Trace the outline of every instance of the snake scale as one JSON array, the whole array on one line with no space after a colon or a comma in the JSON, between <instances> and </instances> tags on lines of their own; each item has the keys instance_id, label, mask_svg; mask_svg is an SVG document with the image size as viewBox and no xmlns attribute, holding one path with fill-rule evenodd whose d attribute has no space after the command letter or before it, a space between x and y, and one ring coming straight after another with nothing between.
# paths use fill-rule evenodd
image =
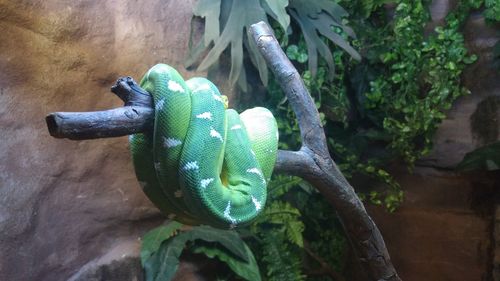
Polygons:
<instances>
[{"instance_id":1,"label":"snake scale","mask_svg":"<svg viewBox=\"0 0 500 281\"><path fill-rule=\"evenodd\" d=\"M129 136L130 149L137 178L146 195L165 215L182 223L191 225L206 224L220 228L231 228L248 223L260 213L265 205L267 192L266 187L270 179L277 155L278 133L276 121L270 111L261 107L249 109L239 114L234 109L227 109L228 102L226 97L221 94L215 85L205 78L193 78L185 81L175 69L165 64L157 64L148 71L139 83L153 98L155 110L154 127L152 131Z\"/></svg>"}]
</instances>

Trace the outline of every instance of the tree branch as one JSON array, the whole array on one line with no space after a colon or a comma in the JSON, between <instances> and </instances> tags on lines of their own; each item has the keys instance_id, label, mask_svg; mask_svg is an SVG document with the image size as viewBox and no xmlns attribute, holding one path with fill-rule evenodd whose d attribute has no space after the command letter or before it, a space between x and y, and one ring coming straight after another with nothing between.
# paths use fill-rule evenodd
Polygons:
<instances>
[{"instance_id":1,"label":"tree branch","mask_svg":"<svg viewBox=\"0 0 500 281\"><path fill-rule=\"evenodd\" d=\"M358 259L363 265L370 280L400 280L392 264L380 232L368 214L354 190L342 174L330 156L326 143L326 138L320 122L319 114L306 88L297 71L285 55L274 36L272 31L267 24L261 22L251 26L249 31L256 42L259 49L285 93L292 108L296 114L298 120L302 141L302 148L297 152L280 152L278 163L280 168L284 168L283 172L293 172L313 184L332 205L336 210Z\"/></svg>"},{"instance_id":2,"label":"tree branch","mask_svg":"<svg viewBox=\"0 0 500 281\"><path fill-rule=\"evenodd\" d=\"M111 87L111 91L124 101L125 106L118 108L103 111L87 112L58 112L52 113L46 116L46 122L50 135L56 138L66 138L76 140L115 137L123 136L143 132L149 130L154 122L153 98L130 77L122 77Z\"/></svg>"},{"instance_id":3,"label":"tree branch","mask_svg":"<svg viewBox=\"0 0 500 281\"><path fill-rule=\"evenodd\" d=\"M351 186L342 174L330 156L326 143L326 138L319 118L319 114L305 86L298 73L281 49L271 30L265 23L261 22L254 25L250 28L250 32L257 44L260 51L279 82L297 116L302 140L302 148L298 151L279 151L275 171L300 176L315 186L336 210L359 261L363 266L370 280L384 281L389 280L393 281L400 280L392 264L381 234ZM149 130L154 122L154 110L152 98L129 77L119 79L112 88L113 92L126 103L124 107L104 111L79 113L59 112L49 114L46 118L47 125L51 135L58 138L67 138L76 140L123 136Z\"/></svg>"}]
</instances>

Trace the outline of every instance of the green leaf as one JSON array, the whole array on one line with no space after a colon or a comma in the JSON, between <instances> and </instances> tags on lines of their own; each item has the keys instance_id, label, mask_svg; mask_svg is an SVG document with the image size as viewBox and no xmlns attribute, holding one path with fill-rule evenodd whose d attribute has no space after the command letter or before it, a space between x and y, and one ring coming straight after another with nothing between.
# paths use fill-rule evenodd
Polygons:
<instances>
[{"instance_id":1,"label":"green leaf","mask_svg":"<svg viewBox=\"0 0 500 281\"><path fill-rule=\"evenodd\" d=\"M260 281L261 278L258 266L254 256L252 252L244 242L245 252L246 250L247 258L248 262L245 262L235 257L229 253L218 247L210 245L195 245L190 249L195 253L204 254L210 258L216 257L221 261L225 263L230 267L232 271L242 278L251 281Z\"/></svg>"},{"instance_id":2,"label":"green leaf","mask_svg":"<svg viewBox=\"0 0 500 281\"><path fill-rule=\"evenodd\" d=\"M179 265L179 258L184 248L186 242L183 238L179 239L180 235L175 237L176 239L173 238L162 243L158 251L153 254L144 264L145 275L146 281L170 281L175 274Z\"/></svg>"},{"instance_id":3,"label":"green leaf","mask_svg":"<svg viewBox=\"0 0 500 281\"><path fill-rule=\"evenodd\" d=\"M288 10L293 19L299 24L306 42L308 51L309 69L314 77L316 75L318 64L318 53L325 59L330 70L330 78L333 78L334 70L334 62L332 54L329 47L322 39L320 35L324 36L350 54L355 60L360 60L361 56L341 36L333 31L332 27L339 27L351 37L355 36L352 30L342 24L342 17L346 16L347 12L337 4L332 1L320 0L311 2L306 0L290 0Z\"/></svg>"},{"instance_id":4,"label":"green leaf","mask_svg":"<svg viewBox=\"0 0 500 281\"><path fill-rule=\"evenodd\" d=\"M199 1L195 9L196 15L205 16L205 24L211 28L205 31L204 38L204 46L209 46L207 42L214 42L213 46L200 64L197 69L201 71L205 70L216 63L224 50L230 47L231 55L231 68L229 76L229 81L231 85L238 83L246 92L246 78L245 70L243 66L243 39L244 33L251 25L260 21L267 21L265 10L262 8L259 0L233 0L228 12L221 13L214 10L220 11L221 5L210 3L210 0ZM262 81L266 86L267 82L267 68L263 59L252 40L248 40L248 48L253 62L258 69ZM191 50L189 63L197 60L203 52ZM215 36L217 29L221 22L223 26L221 33ZM279 6L273 5L279 15ZM219 13L220 17L214 17Z\"/></svg>"},{"instance_id":5,"label":"green leaf","mask_svg":"<svg viewBox=\"0 0 500 281\"><path fill-rule=\"evenodd\" d=\"M300 178L291 176L280 175L277 175L273 177L273 178L270 182L268 188L268 195L270 200L275 199L281 196L286 193L292 188L304 181Z\"/></svg>"},{"instance_id":6,"label":"green leaf","mask_svg":"<svg viewBox=\"0 0 500 281\"><path fill-rule=\"evenodd\" d=\"M300 247L302 249L304 245L303 240L303 232L305 228L304 224L302 221L298 220L290 220L285 222L285 232L288 240L292 243Z\"/></svg>"},{"instance_id":7,"label":"green leaf","mask_svg":"<svg viewBox=\"0 0 500 281\"><path fill-rule=\"evenodd\" d=\"M272 224L276 226L280 226L280 230L284 232L289 242L303 248L303 232L305 228L304 224L300 219L300 211L289 203L284 201L270 201L266 207L263 213L254 223L254 227L259 224Z\"/></svg>"},{"instance_id":8,"label":"green leaf","mask_svg":"<svg viewBox=\"0 0 500 281\"><path fill-rule=\"evenodd\" d=\"M142 240L141 251L140 255L141 257L141 262L143 266L148 258L155 252L159 249L162 242L170 238L183 226L180 222L172 221L166 225L161 226L154 229L150 231L145 234Z\"/></svg>"},{"instance_id":9,"label":"green leaf","mask_svg":"<svg viewBox=\"0 0 500 281\"><path fill-rule=\"evenodd\" d=\"M228 250L233 254L245 261L249 261L247 255L244 242L241 240L236 231L218 229L207 226L197 226L199 227L194 227L191 231L183 233L182 235L185 235L187 240L192 241L199 239L209 242L217 242Z\"/></svg>"},{"instance_id":10,"label":"green leaf","mask_svg":"<svg viewBox=\"0 0 500 281\"><path fill-rule=\"evenodd\" d=\"M169 281L174 275L179 263L179 258L187 242L199 239L209 242L216 242L238 258L245 262L251 262L244 243L235 231L223 230L217 229L207 226L198 226L189 231L181 233L167 240L163 240L160 246L143 264L145 271L147 281Z\"/></svg>"},{"instance_id":11,"label":"green leaf","mask_svg":"<svg viewBox=\"0 0 500 281\"><path fill-rule=\"evenodd\" d=\"M486 145L466 154L461 162L456 166L457 170L462 171L468 171L481 170L492 171L500 169L500 141L487 145Z\"/></svg>"},{"instance_id":12,"label":"green leaf","mask_svg":"<svg viewBox=\"0 0 500 281\"><path fill-rule=\"evenodd\" d=\"M215 41L219 36L219 20L220 12L221 0L199 0L196 6L194 7L193 12L194 15L199 16L205 18L205 29L203 38L204 46L208 46L211 42L215 42Z\"/></svg>"},{"instance_id":13,"label":"green leaf","mask_svg":"<svg viewBox=\"0 0 500 281\"><path fill-rule=\"evenodd\" d=\"M261 0L264 4L264 9L266 10L267 14L271 15L281 26L286 35L286 32L290 23L290 18L286 11L286 7L288 6L289 2L288 0Z\"/></svg>"},{"instance_id":14,"label":"green leaf","mask_svg":"<svg viewBox=\"0 0 500 281\"><path fill-rule=\"evenodd\" d=\"M298 47L299 46L291 44L293 45L289 45L286 50L286 53L289 59L294 60L296 60L298 55Z\"/></svg>"},{"instance_id":15,"label":"green leaf","mask_svg":"<svg viewBox=\"0 0 500 281\"><path fill-rule=\"evenodd\" d=\"M264 253L262 259L262 260L266 265L266 274L269 280L295 280L297 281L304 280L304 276L301 272L301 263L300 256L294 255L290 248L286 246L282 237L279 233L273 232L269 232L262 240Z\"/></svg>"}]
</instances>

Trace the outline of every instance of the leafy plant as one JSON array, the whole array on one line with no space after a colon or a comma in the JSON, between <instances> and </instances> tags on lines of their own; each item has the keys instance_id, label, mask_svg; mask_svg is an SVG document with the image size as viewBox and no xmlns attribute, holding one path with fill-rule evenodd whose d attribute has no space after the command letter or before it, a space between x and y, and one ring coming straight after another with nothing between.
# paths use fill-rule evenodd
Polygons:
<instances>
[{"instance_id":1,"label":"leafy plant","mask_svg":"<svg viewBox=\"0 0 500 281\"><path fill-rule=\"evenodd\" d=\"M175 221L152 230L146 234L143 240L141 252L141 261L145 270L146 280L151 281L167 281L172 279L178 267L180 255L186 247L193 252L204 254L210 258L216 257L221 261L226 263L232 271L240 277L246 280L260 280L260 273L255 259L251 251L235 231L220 230L206 226L202 226L194 227L187 231L180 231L182 225ZM203 244L199 242L192 245L186 245L190 241L203 241Z\"/></svg>"},{"instance_id":2,"label":"leafy plant","mask_svg":"<svg viewBox=\"0 0 500 281\"><path fill-rule=\"evenodd\" d=\"M301 219L301 214L299 210L283 199L283 196L287 195L291 189L301 182L299 178L287 176L274 176L268 187L268 203L262 214L246 229L240 230L243 235L248 234L250 245L258 255L260 264L261 270L265 275L265 280L304 280L302 269L301 247L303 247L303 237L304 225Z\"/></svg>"},{"instance_id":3,"label":"leafy plant","mask_svg":"<svg viewBox=\"0 0 500 281\"><path fill-rule=\"evenodd\" d=\"M496 143L489 144L476 149L473 151L466 154L461 162L457 165L456 169L460 171L467 171L482 170L491 171L500 170L500 142L494 142Z\"/></svg>"},{"instance_id":4,"label":"leafy plant","mask_svg":"<svg viewBox=\"0 0 500 281\"><path fill-rule=\"evenodd\" d=\"M268 81L268 74L267 67L255 44L248 33L246 37L244 35L251 25L260 21L268 22L268 16L276 20L285 35L290 27L290 19L289 14L298 22L302 32L305 36L308 47L310 72L314 75L316 71L318 53L325 58L329 66L333 68L333 61L327 46L318 35L318 33L324 36L345 50L355 58L360 59L359 55L348 43L345 39L332 31L332 27L338 27L344 30L348 35L353 36L352 30L342 23L342 18L348 14L335 2L327 0L308 1L300 0L200 0L194 10L194 15L205 18L205 30L202 40L195 45L190 41L190 53L185 65L192 67L200 58L207 48L209 51L198 66L197 70L205 70L218 61L220 56L230 45L231 59L231 68L229 76L229 81L231 85L237 84L243 91L247 91L246 74L244 66L244 56L243 45L247 50L252 63L258 70L261 80L265 86Z\"/></svg>"},{"instance_id":5,"label":"leafy plant","mask_svg":"<svg viewBox=\"0 0 500 281\"><path fill-rule=\"evenodd\" d=\"M500 3L496 0L484 0L485 6L485 8L484 15L487 20L491 22L499 22L500 20Z\"/></svg>"}]
</instances>

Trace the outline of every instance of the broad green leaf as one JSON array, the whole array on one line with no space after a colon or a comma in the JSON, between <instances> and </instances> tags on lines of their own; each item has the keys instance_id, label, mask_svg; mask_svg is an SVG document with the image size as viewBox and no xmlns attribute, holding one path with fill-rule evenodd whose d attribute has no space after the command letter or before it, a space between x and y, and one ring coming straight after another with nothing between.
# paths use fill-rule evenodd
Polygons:
<instances>
[{"instance_id":1,"label":"broad green leaf","mask_svg":"<svg viewBox=\"0 0 500 281\"><path fill-rule=\"evenodd\" d=\"M243 91L247 91L247 86L245 68L243 64L244 55L243 43L248 51L251 61L258 70L262 82L266 87L268 80L268 70L265 62L253 40L248 33L244 41L244 34L252 24L262 21L267 22L267 14L278 21L286 34L290 24L290 15L299 23L308 46L308 56L303 54L296 59L301 62L309 61L309 67L312 73L316 73L318 57L318 53L326 60L333 76L333 58L329 48L321 39L320 34L347 51L352 57L359 60L360 56L341 36L332 31L332 27L339 27L349 36L354 37L354 32L342 23L342 17L346 16L347 12L335 2L328 0L309 1L305 0L226 0L222 1L200 0L194 10L194 14L205 18L205 33L202 40L196 45L190 40L190 50L186 63L187 68L192 67L209 47L208 53L204 57L197 69L201 71L206 70L218 61L223 51L229 48L231 53L231 68L228 81L232 85L238 84Z\"/></svg>"},{"instance_id":2,"label":"broad green leaf","mask_svg":"<svg viewBox=\"0 0 500 281\"><path fill-rule=\"evenodd\" d=\"M312 75L316 75L318 63L318 52L325 60L330 70L330 78L332 78L334 73L334 61L329 47L322 39L320 35L324 36L350 54L356 60L362 59L358 52L354 50L344 38L333 31L332 27L340 27L349 36L354 37L354 32L349 28L342 24L342 17L346 16L347 12L337 4L331 1L325 0L319 0L312 2L305 0L290 0L288 11L294 20L299 24L305 39L307 45L309 62L309 69Z\"/></svg>"},{"instance_id":3,"label":"broad green leaf","mask_svg":"<svg viewBox=\"0 0 500 281\"><path fill-rule=\"evenodd\" d=\"M153 251L152 255L148 256L143 264L145 271L147 281L169 281L174 276L179 264L179 258L188 241L194 241L200 239L209 242L216 242L226 249L232 254L239 258L244 262L251 262L245 244L235 231L223 230L212 228L208 226L198 226L189 231L181 233L167 240L163 240L157 251Z\"/></svg>"},{"instance_id":4,"label":"broad green leaf","mask_svg":"<svg viewBox=\"0 0 500 281\"><path fill-rule=\"evenodd\" d=\"M309 61L308 64L309 69L314 77L317 71L318 63L318 52L325 59L331 71L330 70L331 75L330 78L332 78L334 71L334 64L333 57L328 47L319 36L316 31L312 22L308 17L302 18L293 10L289 10L290 14L299 24L300 28L301 28L307 45Z\"/></svg>"},{"instance_id":5,"label":"broad green leaf","mask_svg":"<svg viewBox=\"0 0 500 281\"><path fill-rule=\"evenodd\" d=\"M466 154L461 162L458 164L457 169L460 171L486 170L489 171L500 170L500 142L496 142L491 144L486 145Z\"/></svg>"},{"instance_id":6,"label":"broad green leaf","mask_svg":"<svg viewBox=\"0 0 500 281\"><path fill-rule=\"evenodd\" d=\"M162 242L172 237L176 232L178 230L183 226L180 222L173 221L165 225L163 225L154 229L150 231L145 234L142 240L141 251L141 262L143 266L148 258L155 252L159 249Z\"/></svg>"},{"instance_id":7,"label":"broad green leaf","mask_svg":"<svg viewBox=\"0 0 500 281\"><path fill-rule=\"evenodd\" d=\"M212 258L216 257L221 261L225 263L230 267L232 271L242 278L251 281L260 281L261 279L258 266L254 256L252 252L246 244L244 244L245 249L247 256L247 262L243 261L227 252L225 250L215 246L203 245L194 245L191 250L196 253L204 254L209 257Z\"/></svg>"},{"instance_id":8,"label":"broad green leaf","mask_svg":"<svg viewBox=\"0 0 500 281\"><path fill-rule=\"evenodd\" d=\"M206 19L205 24L204 41L204 46L208 46L212 41L214 42L219 36L219 20L221 5L221 0L199 0L196 6L194 7L193 12L194 15L202 17Z\"/></svg>"},{"instance_id":9,"label":"broad green leaf","mask_svg":"<svg viewBox=\"0 0 500 281\"><path fill-rule=\"evenodd\" d=\"M233 254L245 261L248 261L247 253L246 252L244 243L235 231L218 229L207 226L197 226L199 227L194 227L191 231L183 233L182 235L185 235L187 240L193 241L199 239L209 242L217 242L228 250Z\"/></svg>"},{"instance_id":10,"label":"broad green leaf","mask_svg":"<svg viewBox=\"0 0 500 281\"><path fill-rule=\"evenodd\" d=\"M264 3L263 8L266 10L267 14L271 15L281 26L286 35L286 33L290 23L290 18L286 11L286 7L288 6L289 2L288 0L263 0L260 2Z\"/></svg>"},{"instance_id":11,"label":"broad green leaf","mask_svg":"<svg viewBox=\"0 0 500 281\"><path fill-rule=\"evenodd\" d=\"M172 279L176 272L179 265L179 258L185 246L186 240L181 234L169 240L168 240L161 244L160 248L146 261L144 265L146 281L168 281Z\"/></svg>"},{"instance_id":12,"label":"broad green leaf","mask_svg":"<svg viewBox=\"0 0 500 281\"><path fill-rule=\"evenodd\" d=\"M216 9L220 10L221 5L207 5L206 0L196 6L197 15L206 15L206 24L210 25L212 28L208 37L204 37L205 46L208 46L207 42L214 41L213 46L197 68L202 71L207 69L217 62L222 52L229 47L231 51L231 68L229 76L229 81L232 86L237 83L241 86L246 87L246 81L241 82L245 75L245 71L243 65L243 37L244 33L251 25L260 21L268 22L265 11L261 6L259 0L233 0L229 12L220 13L220 19L213 16L217 14L214 10ZM264 59L251 43L249 47L253 62L259 70L260 75L263 83L267 84L267 69L265 66ZM220 35L214 36L216 32L212 30L221 22L223 26ZM192 50L190 57L190 62L194 62L203 52L194 53Z\"/></svg>"}]
</instances>

